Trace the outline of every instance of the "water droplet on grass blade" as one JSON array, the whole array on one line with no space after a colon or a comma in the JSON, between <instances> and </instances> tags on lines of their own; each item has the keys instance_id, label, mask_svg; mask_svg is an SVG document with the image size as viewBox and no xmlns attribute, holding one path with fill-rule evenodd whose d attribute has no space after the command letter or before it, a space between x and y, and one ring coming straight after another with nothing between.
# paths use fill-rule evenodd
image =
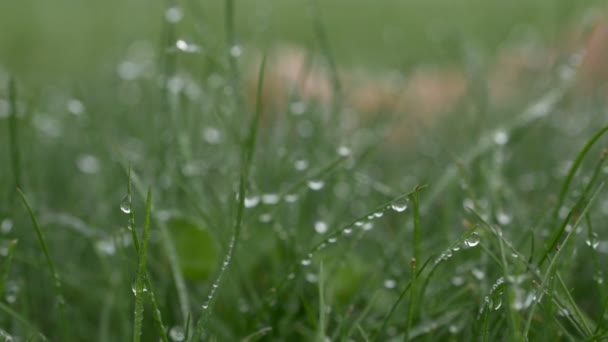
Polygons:
<instances>
[{"instance_id":1,"label":"water droplet on grass blade","mask_svg":"<svg viewBox=\"0 0 608 342\"><path fill-rule=\"evenodd\" d=\"M408 208L407 201L406 199L402 199L394 202L391 204L391 209L396 212L403 212Z\"/></svg>"},{"instance_id":2,"label":"water droplet on grass blade","mask_svg":"<svg viewBox=\"0 0 608 342\"><path fill-rule=\"evenodd\" d=\"M315 221L314 227L315 231L319 234L325 234L328 230L328 224L323 221L317 221L316 223Z\"/></svg>"},{"instance_id":3,"label":"water droplet on grass blade","mask_svg":"<svg viewBox=\"0 0 608 342\"><path fill-rule=\"evenodd\" d=\"M170 329L169 334L169 336L173 342L179 342L184 341L185 337L185 330L180 326L175 326Z\"/></svg>"},{"instance_id":4,"label":"water droplet on grass blade","mask_svg":"<svg viewBox=\"0 0 608 342\"><path fill-rule=\"evenodd\" d=\"M194 43L190 43L183 39L178 39L180 40L177 40L175 45L177 49L184 52L191 53L199 52L200 48L195 44Z\"/></svg>"},{"instance_id":5,"label":"water droplet on grass blade","mask_svg":"<svg viewBox=\"0 0 608 342\"><path fill-rule=\"evenodd\" d=\"M249 197L245 197L244 202L245 209L246 208L253 208L258 205L259 201L260 203L260 198L257 196L251 196Z\"/></svg>"},{"instance_id":6,"label":"water droplet on grass blade","mask_svg":"<svg viewBox=\"0 0 608 342\"><path fill-rule=\"evenodd\" d=\"M479 235L475 232L473 232L468 238L464 240L464 245L469 248L475 247L475 246L479 245L480 241L480 239Z\"/></svg>"},{"instance_id":7,"label":"water droplet on grass blade","mask_svg":"<svg viewBox=\"0 0 608 342\"><path fill-rule=\"evenodd\" d=\"M120 204L120 208L123 213L127 214L131 213L131 199L129 195L126 195L123 199Z\"/></svg>"},{"instance_id":8,"label":"water droplet on grass blade","mask_svg":"<svg viewBox=\"0 0 608 342\"><path fill-rule=\"evenodd\" d=\"M322 189L323 188L325 184L323 180L310 180L307 182L308 188L314 191L318 191Z\"/></svg>"},{"instance_id":9,"label":"water droplet on grass blade","mask_svg":"<svg viewBox=\"0 0 608 342\"><path fill-rule=\"evenodd\" d=\"M272 193L268 193L270 194L266 194L262 195L262 202L265 204L269 205L273 205L278 203L280 199L279 195Z\"/></svg>"},{"instance_id":10,"label":"water droplet on grass blade","mask_svg":"<svg viewBox=\"0 0 608 342\"><path fill-rule=\"evenodd\" d=\"M594 249L597 249L600 243L598 237L598 236L594 231L591 236L587 238L585 242L587 246L588 246Z\"/></svg>"}]
</instances>

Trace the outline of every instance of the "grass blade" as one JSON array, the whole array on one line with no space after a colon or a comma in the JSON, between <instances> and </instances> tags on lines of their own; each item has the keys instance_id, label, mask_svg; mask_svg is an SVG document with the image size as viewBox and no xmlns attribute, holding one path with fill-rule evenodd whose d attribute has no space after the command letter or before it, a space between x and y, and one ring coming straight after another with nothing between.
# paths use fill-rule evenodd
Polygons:
<instances>
[{"instance_id":1,"label":"grass blade","mask_svg":"<svg viewBox=\"0 0 608 342\"><path fill-rule=\"evenodd\" d=\"M195 327L191 340L197 340L201 336L205 324L210 314L212 304L214 302L216 290L220 285L224 275L228 269L235 252L240 236L245 206L246 189L248 185L248 181L254 154L258 125L262 110L262 93L266 61L266 56L264 56L261 63L260 67L257 91L257 96L256 111L251 123L248 137L246 139L242 148L242 156L237 204L237 211L231 239L228 248L218 275L212 286L207 302L203 306L203 311ZM227 3L232 3L228 0Z\"/></svg>"},{"instance_id":2,"label":"grass blade","mask_svg":"<svg viewBox=\"0 0 608 342\"><path fill-rule=\"evenodd\" d=\"M67 336L67 322L65 316L65 300L63 296L62 284L61 279L56 269L51 257L43 234L35 215L24 194L18 187L17 191L21 198L28 212L38 238L41 248L46 259L48 268L50 271L52 276L56 299L60 313L60 319L62 323L62 332L65 339Z\"/></svg>"},{"instance_id":3,"label":"grass blade","mask_svg":"<svg viewBox=\"0 0 608 342\"><path fill-rule=\"evenodd\" d=\"M136 342L140 341L142 332L143 314L144 309L143 305L144 295L144 287L146 275L146 268L147 250L150 226L150 220L152 208L152 194L150 189L148 188L146 206L146 210L142 242L139 255L138 270L137 275L135 297L134 322L133 337L133 341Z\"/></svg>"}]
</instances>

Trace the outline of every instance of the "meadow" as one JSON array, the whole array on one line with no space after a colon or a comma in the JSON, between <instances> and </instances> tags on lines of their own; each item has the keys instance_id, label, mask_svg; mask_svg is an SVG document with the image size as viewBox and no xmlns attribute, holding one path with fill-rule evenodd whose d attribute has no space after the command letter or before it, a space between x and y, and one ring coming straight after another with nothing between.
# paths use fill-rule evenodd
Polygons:
<instances>
[{"instance_id":1,"label":"meadow","mask_svg":"<svg viewBox=\"0 0 608 342\"><path fill-rule=\"evenodd\" d=\"M517 0L498 2L474 0L344 0L176 1L110 0L102 2L21 0L0 2L0 341L541 341L599 341L608 339L608 292L603 265L608 261L608 197L605 193L607 112L606 99L576 90L577 56L569 37L589 31L594 21L607 14L602 1ZM331 107L306 102L293 93L283 113L265 114L266 94L245 91L247 81L263 86L265 70L272 70L276 58L259 58L279 43L300 45L334 69L365 75L396 74L406 78L421 67L432 65L457 67L468 76L466 97L432 124L399 125L405 113L377 113L363 121L336 96ZM517 85L518 94L497 105L490 99L487 81L500 52L522 46L564 47L555 62Z\"/></svg>"}]
</instances>

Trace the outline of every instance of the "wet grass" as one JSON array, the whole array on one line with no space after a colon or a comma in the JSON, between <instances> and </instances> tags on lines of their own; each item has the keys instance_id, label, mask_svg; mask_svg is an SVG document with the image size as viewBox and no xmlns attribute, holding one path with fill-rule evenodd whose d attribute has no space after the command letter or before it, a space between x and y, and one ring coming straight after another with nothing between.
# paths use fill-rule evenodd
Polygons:
<instances>
[{"instance_id":1,"label":"wet grass","mask_svg":"<svg viewBox=\"0 0 608 342\"><path fill-rule=\"evenodd\" d=\"M343 109L344 88L336 75L349 45L359 43L360 54L371 58L373 48L353 39L345 43L334 25L351 19L332 14L332 7L321 1L305 2L312 16L307 31L322 57L329 61L334 98L330 111L307 103L302 113L291 112L270 119L263 115L263 94L259 91L251 107L242 91L248 45L240 16L251 8L229 0L216 12L197 13L194 3L186 6L184 22L163 21L147 39L161 44L135 43L99 69L119 70L119 76L107 73L80 79L70 75L59 85L49 87L49 79L37 80L7 65L0 78L0 194L0 243L0 340L201 341L402 341L535 340L596 341L608 338L608 294L603 266L608 256L606 179L605 104L572 93L573 80L562 76L571 63L565 60L505 106L493 106L477 91L431 130L410 132L417 137L398 143L385 140L392 123L375 121L353 130L335 127L353 114ZM215 28L190 24L210 15L225 25L223 35ZM550 37L546 22L575 20L558 13L547 13L540 25ZM181 52L173 47L177 37L185 37L198 48ZM265 57L259 67L258 85L263 84L267 63ZM460 38L473 43L477 38L464 29ZM575 6L574 17L588 9ZM13 74L27 81L15 83ZM461 45L447 55L458 55ZM493 53L482 54L490 62Z\"/></svg>"}]
</instances>

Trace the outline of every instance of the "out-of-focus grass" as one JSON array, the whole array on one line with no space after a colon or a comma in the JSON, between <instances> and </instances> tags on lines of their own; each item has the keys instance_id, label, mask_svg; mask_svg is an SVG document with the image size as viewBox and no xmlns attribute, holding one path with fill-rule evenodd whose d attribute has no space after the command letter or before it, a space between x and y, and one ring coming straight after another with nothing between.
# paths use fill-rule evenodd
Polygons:
<instances>
[{"instance_id":1,"label":"out-of-focus grass","mask_svg":"<svg viewBox=\"0 0 608 342\"><path fill-rule=\"evenodd\" d=\"M286 113L260 125L256 140L251 110L243 107L238 83L242 75L236 62L229 62L223 3L180 2L186 17L175 26L164 21L164 4L137 0L90 3L58 0L52 3L2 1L0 7L0 251L2 269L0 338L53 339L114 341L135 338L158 340L163 325L174 342L193 338L193 331L202 331L203 340L425 340L591 340L607 336L605 275L601 267L607 255L608 200L602 190L606 177L601 150L605 138L584 143L605 121L605 104L570 92L572 68L568 59L529 84L520 85L526 91L503 106L488 106L483 92L473 93L432 129L410 128L416 138L388 144L383 137L391 123L375 122L349 131L330 126L326 110L307 103L303 113ZM525 41L553 46L571 26L596 12L590 2L556 1L319 1L320 11L310 18L307 1L236 1L234 23L238 41L246 49L262 49L276 40L294 41L320 52L313 25L321 21L338 66L359 66L370 69L411 68L426 63L462 63L470 51L489 60L504 43ZM196 53L177 52L174 47L178 37L198 45ZM27 197L29 212L16 204L15 175ZM150 236L137 252L134 241L145 225ZM17 92L9 91L9 74L15 76ZM146 202L146 188L153 189L154 202Z\"/></svg>"}]
</instances>

